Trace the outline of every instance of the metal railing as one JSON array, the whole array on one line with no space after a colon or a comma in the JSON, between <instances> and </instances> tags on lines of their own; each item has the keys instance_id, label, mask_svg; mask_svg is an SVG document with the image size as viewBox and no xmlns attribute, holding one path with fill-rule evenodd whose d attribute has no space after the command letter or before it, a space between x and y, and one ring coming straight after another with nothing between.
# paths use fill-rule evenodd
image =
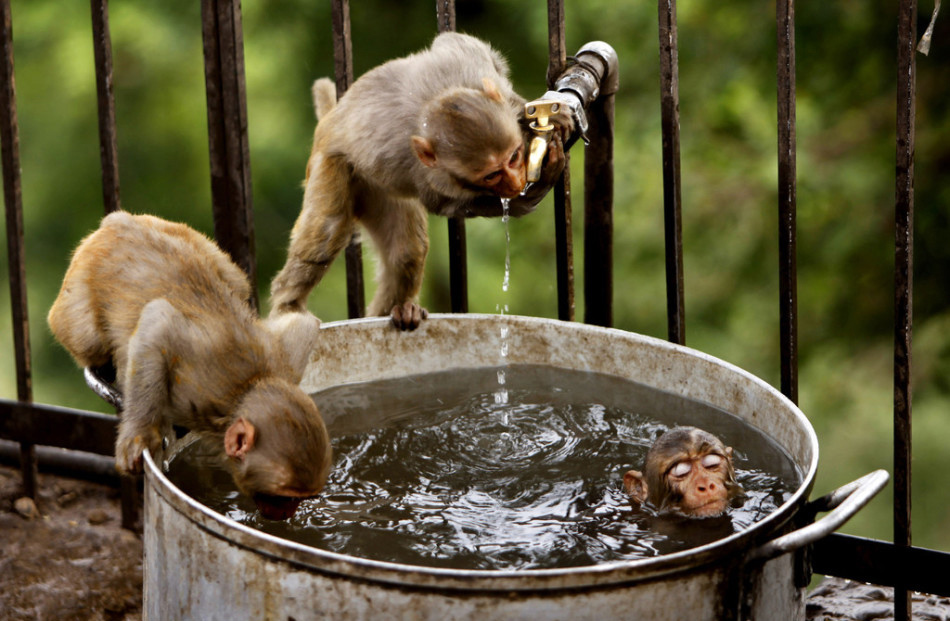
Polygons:
<instances>
[{"instance_id":1,"label":"metal railing","mask_svg":"<svg viewBox=\"0 0 950 621\"><path fill-rule=\"evenodd\" d=\"M916 1L900 0L898 36L895 240L894 444L894 543L833 534L814 546L812 558L815 572L895 587L895 619L910 619L909 589L950 596L950 553L912 548L910 499L911 357L913 233ZM0 134L18 400L0 400L0 438L19 442L24 494L36 495L37 445L70 448L111 456L115 438L116 417L32 402L31 367L23 244L23 223L10 0L0 0ZM216 240L256 282L241 13L239 0L202 0L202 14L213 210ZM798 397L795 20L794 0L776 1L777 53L778 186L781 391L794 402ZM612 324L613 91L609 86L588 107L590 141L585 156L585 322L608 326ZM677 21L675 0L658 0L663 183L666 256L668 339L685 344ZM111 49L107 0L91 0L98 100L104 212L120 209ZM569 167L554 189L558 318L574 321L574 276ZM332 0L332 23L337 91L342 94L354 80L348 0ZM461 218L448 220L452 312L468 310L465 222ZM553 89L567 66L563 0L548 0L549 55L548 87ZM362 259L357 240L346 251L348 316L363 316L365 305ZM455 30L455 2L436 0L438 31ZM134 514L123 515L125 524L134 522Z\"/></svg>"}]
</instances>

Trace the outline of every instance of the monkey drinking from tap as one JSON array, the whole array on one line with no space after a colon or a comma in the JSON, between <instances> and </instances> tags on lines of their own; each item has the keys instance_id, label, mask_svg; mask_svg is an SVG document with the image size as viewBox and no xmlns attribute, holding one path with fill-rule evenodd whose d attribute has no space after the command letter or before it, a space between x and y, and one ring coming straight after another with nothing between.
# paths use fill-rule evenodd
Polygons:
<instances>
[{"instance_id":1,"label":"monkey drinking from tap","mask_svg":"<svg viewBox=\"0 0 950 621\"><path fill-rule=\"evenodd\" d=\"M512 89L505 60L487 44L471 36L444 32L424 51L383 64L362 75L336 103L335 86L325 78L313 84L318 121L306 173L303 207L291 233L287 261L271 284L271 316L304 309L309 292L321 279L336 256L347 246L358 221L368 233L379 252L378 289L368 309L368 315L390 315L396 328L414 330L427 314L416 301L421 286L428 247L427 212L445 216L502 216L502 199L509 200L509 213L516 217L531 212L560 175L565 165L563 142L573 129L573 121L566 108L551 119L560 129L549 142L546 165L538 182L526 189L526 144L531 140L522 98Z\"/></svg>"},{"instance_id":2,"label":"monkey drinking from tap","mask_svg":"<svg viewBox=\"0 0 950 621\"><path fill-rule=\"evenodd\" d=\"M648 504L660 514L690 517L716 517L722 515L733 502L742 498L743 491L737 482L733 465L733 450L712 434L694 427L676 427L666 432L657 439L647 453L643 471L630 470L623 476L623 485L636 506Z\"/></svg>"},{"instance_id":3,"label":"monkey drinking from tap","mask_svg":"<svg viewBox=\"0 0 950 621\"><path fill-rule=\"evenodd\" d=\"M117 469L123 474L141 472L144 449L159 459L163 440L173 425L187 428L206 438L228 465L237 487L254 500L264 516L273 520L291 517L302 499L322 491L332 460L328 434L314 402L297 386L318 334L319 321L309 313L297 313L265 322L260 320L247 302L251 291L247 277L211 240L188 227L150 216L116 212L103 219L100 228L84 239L74 253L59 294L47 317L52 332L82 368L96 368L113 363L123 402L115 453Z\"/></svg>"}]
</instances>

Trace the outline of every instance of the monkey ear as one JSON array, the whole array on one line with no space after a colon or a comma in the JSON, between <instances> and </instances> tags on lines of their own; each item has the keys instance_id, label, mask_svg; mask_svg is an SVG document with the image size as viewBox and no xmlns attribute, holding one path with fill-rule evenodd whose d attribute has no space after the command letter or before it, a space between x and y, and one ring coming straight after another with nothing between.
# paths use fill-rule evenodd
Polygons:
<instances>
[{"instance_id":1,"label":"monkey ear","mask_svg":"<svg viewBox=\"0 0 950 621\"><path fill-rule=\"evenodd\" d=\"M229 426L225 433L224 441L225 451L228 457L235 458L242 461L246 455L254 447L256 432L254 426L242 416Z\"/></svg>"},{"instance_id":2,"label":"monkey ear","mask_svg":"<svg viewBox=\"0 0 950 621\"><path fill-rule=\"evenodd\" d=\"M424 165L431 168L436 166L437 160L433 146L430 141L425 138L418 136L412 136L412 147L417 157Z\"/></svg>"},{"instance_id":3,"label":"monkey ear","mask_svg":"<svg viewBox=\"0 0 950 621\"><path fill-rule=\"evenodd\" d=\"M276 337L289 363L294 374L292 379L293 383L299 383L310 360L310 355L319 337L320 320L307 310L303 310L299 312L288 312L268 317L264 322L264 326L270 333Z\"/></svg>"},{"instance_id":4,"label":"monkey ear","mask_svg":"<svg viewBox=\"0 0 950 621\"><path fill-rule=\"evenodd\" d=\"M626 490L632 499L639 504L645 503L648 496L648 486L640 471L630 470L624 474L623 481L623 485Z\"/></svg>"},{"instance_id":5,"label":"monkey ear","mask_svg":"<svg viewBox=\"0 0 950 621\"><path fill-rule=\"evenodd\" d=\"M503 97L494 81L487 77L483 78L483 88L486 96L492 100L499 103L503 101Z\"/></svg>"}]
</instances>

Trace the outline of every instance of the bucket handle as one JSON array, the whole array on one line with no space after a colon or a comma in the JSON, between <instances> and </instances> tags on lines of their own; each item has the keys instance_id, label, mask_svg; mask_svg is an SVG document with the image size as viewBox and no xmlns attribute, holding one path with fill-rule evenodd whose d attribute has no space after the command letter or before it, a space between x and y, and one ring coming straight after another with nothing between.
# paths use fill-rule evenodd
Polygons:
<instances>
[{"instance_id":1,"label":"bucket handle","mask_svg":"<svg viewBox=\"0 0 950 621\"><path fill-rule=\"evenodd\" d=\"M792 532L786 534L764 544L750 553L749 560L757 560L766 561L781 555L811 544L834 532L852 517L872 499L888 483L889 475L886 470L878 469L807 504L803 510L815 514L819 512L830 511L828 515L819 520Z\"/></svg>"},{"instance_id":2,"label":"bucket handle","mask_svg":"<svg viewBox=\"0 0 950 621\"><path fill-rule=\"evenodd\" d=\"M83 370L86 383L98 396L119 410L123 410L123 395L113 385L103 378L98 368L86 367Z\"/></svg>"}]
</instances>

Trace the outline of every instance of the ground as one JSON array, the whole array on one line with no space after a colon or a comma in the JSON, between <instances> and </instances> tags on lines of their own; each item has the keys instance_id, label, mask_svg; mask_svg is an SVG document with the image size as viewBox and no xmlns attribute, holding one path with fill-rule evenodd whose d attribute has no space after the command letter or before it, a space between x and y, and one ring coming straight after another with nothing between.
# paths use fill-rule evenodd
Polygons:
<instances>
[{"instance_id":1,"label":"ground","mask_svg":"<svg viewBox=\"0 0 950 621\"><path fill-rule=\"evenodd\" d=\"M142 619L142 544L140 536L121 527L118 491L108 485L41 474L39 499L35 505L20 496L20 478L18 470L0 464L0 531L3 535L0 551L0 621L82 620L87 621L136 621ZM836 578L826 578L809 596L806 618L810 621L888 621L894 618L890 589L856 583ZM914 619L921 621L950 621L950 598L914 595Z\"/></svg>"},{"instance_id":2,"label":"ground","mask_svg":"<svg viewBox=\"0 0 950 621\"><path fill-rule=\"evenodd\" d=\"M35 505L20 497L21 488L19 470L0 465L0 532L3 536L0 554L0 620L48 620L129 621L141 619L142 593L142 544L140 536L121 528L118 491L110 486L41 474L39 478L39 496Z\"/></svg>"}]
</instances>

